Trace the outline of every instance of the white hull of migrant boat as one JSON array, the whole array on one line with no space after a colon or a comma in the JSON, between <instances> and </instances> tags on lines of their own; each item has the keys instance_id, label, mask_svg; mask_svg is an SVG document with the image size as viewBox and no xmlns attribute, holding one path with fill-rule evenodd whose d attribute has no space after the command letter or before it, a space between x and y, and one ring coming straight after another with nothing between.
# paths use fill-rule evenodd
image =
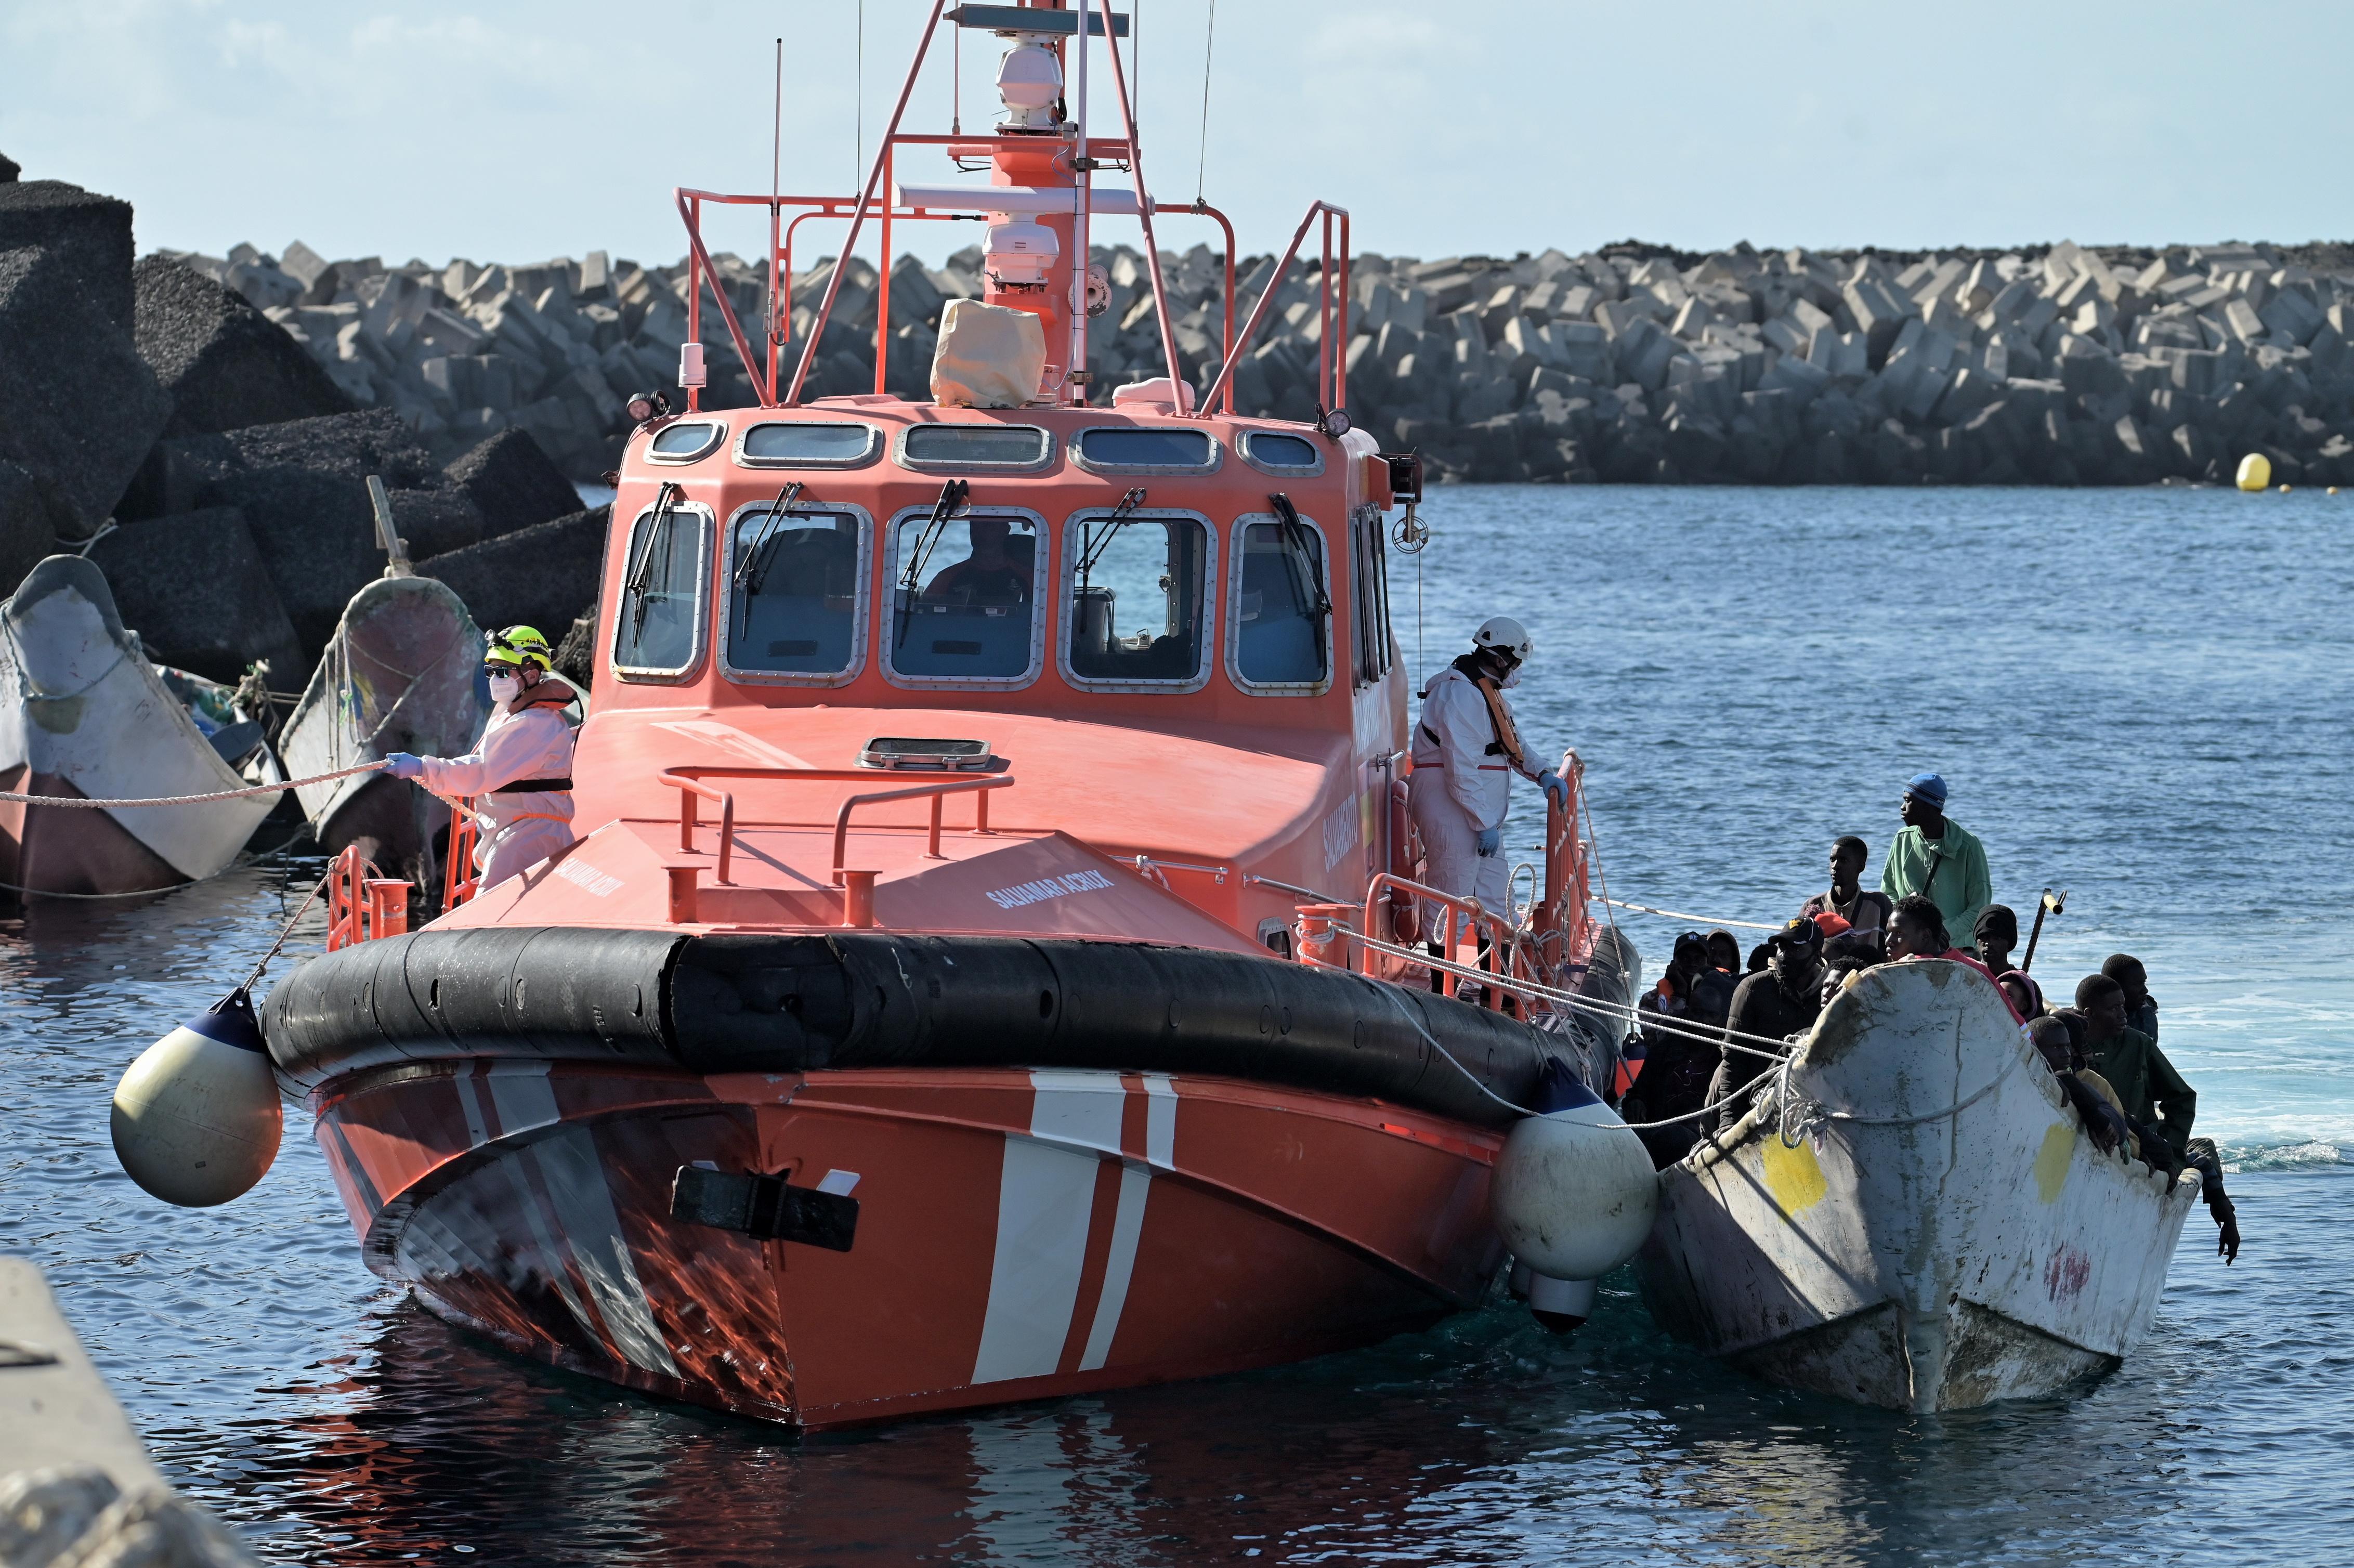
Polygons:
<instances>
[{"instance_id":1,"label":"white hull of migrant boat","mask_svg":"<svg viewBox=\"0 0 2354 1568\"><path fill-rule=\"evenodd\" d=\"M1648 1305L1668 1330L1765 1380L1902 1411L1932 1412L2041 1395L2116 1366L2149 1329L2198 1182L2095 1148L2055 1079L1983 977L1957 962L1928 960L1873 967L1840 992L1746 1118L1661 1173L1658 1221L1636 1265Z\"/></svg>"},{"instance_id":2,"label":"white hull of migrant boat","mask_svg":"<svg viewBox=\"0 0 2354 1568\"><path fill-rule=\"evenodd\" d=\"M149 664L136 632L125 629L101 568L79 556L57 556L37 564L0 613L0 789L38 796L121 800L217 794L260 781L268 765L256 725L249 737L234 723L221 729L246 757L226 758L156 669ZM275 802L268 795L159 807L101 809L0 802L0 884L37 893L106 895L159 890L214 875L228 866ZM248 777L239 776L235 760L248 760Z\"/></svg>"},{"instance_id":3,"label":"white hull of migrant boat","mask_svg":"<svg viewBox=\"0 0 2354 1568\"><path fill-rule=\"evenodd\" d=\"M433 578L389 575L366 586L351 599L279 743L287 768L294 778L314 777L380 760L389 754L461 755L472 746L489 715L487 694L479 672L487 641L455 593ZM435 877L434 834L448 824L449 810L418 788L382 773L368 773L303 787L296 792L321 847L332 854L356 842L369 860L432 886Z\"/></svg>"}]
</instances>

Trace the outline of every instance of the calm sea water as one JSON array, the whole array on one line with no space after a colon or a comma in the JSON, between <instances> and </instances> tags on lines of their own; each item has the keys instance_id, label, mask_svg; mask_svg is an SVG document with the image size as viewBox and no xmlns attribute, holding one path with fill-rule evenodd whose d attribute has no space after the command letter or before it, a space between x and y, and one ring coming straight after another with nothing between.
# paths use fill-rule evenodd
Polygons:
<instances>
[{"instance_id":1,"label":"calm sea water","mask_svg":"<svg viewBox=\"0 0 2354 1568\"><path fill-rule=\"evenodd\" d=\"M1419 579L1426 671L1493 609L1524 616L1540 651L1520 694L1532 739L1585 754L1604 864L1617 896L1726 918L1778 919L1818 885L1829 839L1849 831L1884 845L1903 779L1932 767L1953 786L1952 815L1986 840L1999 896L2024 910L2045 885L2071 890L2035 969L2064 983L2122 948L2148 963L2169 1054L2200 1090L2199 1123L2232 1154L2248 1250L2227 1272L2195 1212L2152 1338L2122 1372L2082 1395L1937 1419L1900 1416L1765 1388L1694 1356L1656 1332L1622 1276L1576 1338L1551 1340L1505 1302L1373 1350L1266 1373L795 1442L768 1428L659 1404L512 1359L429 1319L365 1272L315 1148L295 1128L271 1176L232 1207L190 1213L146 1201L113 1166L104 1112L113 1078L170 1021L207 1002L268 944L298 868L256 867L139 906L49 906L0 933L0 1248L38 1259L166 1470L276 1560L334 1563L2335 1563L2354 1555L2354 1327L2349 1327L2354 1071L2348 1038L2354 812L2341 784L2354 679L2354 498L2195 493L1490 489L1443 493ZM1401 562L1394 597L1413 659L1416 572ZM1623 915L1655 962L1679 923Z\"/></svg>"}]
</instances>

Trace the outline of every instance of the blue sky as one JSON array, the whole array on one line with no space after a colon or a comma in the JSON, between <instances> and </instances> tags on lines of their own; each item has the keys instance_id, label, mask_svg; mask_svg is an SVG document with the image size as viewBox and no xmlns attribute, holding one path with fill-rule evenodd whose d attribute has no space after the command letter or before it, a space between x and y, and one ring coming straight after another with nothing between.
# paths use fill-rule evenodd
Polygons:
<instances>
[{"instance_id":1,"label":"blue sky","mask_svg":"<svg viewBox=\"0 0 2354 1568\"><path fill-rule=\"evenodd\" d=\"M1358 248L1419 256L1584 248L1630 235L1687 247L2140 242L2348 238L2354 228L2354 5L2085 1L1942 6L1840 4L1630 5L1507 0L1338 5L1225 0L1217 14L1205 158L1200 151L1206 0L1119 0L1138 16L1147 175L1161 199L1192 198L1202 163L1209 198L1234 215L1246 251L1278 247L1312 195L1352 207ZM522 260L588 250L670 260L684 249L670 188L767 189L774 37L788 37L785 189L835 193L850 186L860 81L868 147L888 111L927 8L909 0L864 0L864 70L858 69L859 0L705 0L302 5L239 0L0 0L0 147L36 177L67 178L135 202L140 246L221 251L243 238L274 251L298 236L326 254ZM909 129L946 130L949 54L945 28L908 118ZM976 35L962 51L967 124L987 122L995 41ZM942 227L912 246L934 257L973 238L967 226ZM765 224L749 218L714 245L750 254ZM1210 235L1199 221L1169 221L1164 245Z\"/></svg>"}]
</instances>

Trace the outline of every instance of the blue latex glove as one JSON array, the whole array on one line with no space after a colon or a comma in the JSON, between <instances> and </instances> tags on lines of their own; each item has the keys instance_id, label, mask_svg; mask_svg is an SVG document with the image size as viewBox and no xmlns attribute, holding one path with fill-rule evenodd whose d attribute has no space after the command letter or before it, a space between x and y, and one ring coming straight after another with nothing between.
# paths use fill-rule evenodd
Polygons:
<instances>
[{"instance_id":1,"label":"blue latex glove","mask_svg":"<svg viewBox=\"0 0 2354 1568\"><path fill-rule=\"evenodd\" d=\"M412 781L421 779L423 773L422 761L414 755L396 752L386 756L387 771L396 778Z\"/></svg>"},{"instance_id":2,"label":"blue latex glove","mask_svg":"<svg viewBox=\"0 0 2354 1568\"><path fill-rule=\"evenodd\" d=\"M1477 853L1483 858L1491 857L1498 853L1500 846L1500 827L1490 827L1479 831L1476 840Z\"/></svg>"},{"instance_id":3,"label":"blue latex glove","mask_svg":"<svg viewBox=\"0 0 2354 1568\"><path fill-rule=\"evenodd\" d=\"M1549 796L1554 808L1565 813L1569 809L1570 793L1567 782L1549 768L1540 773L1537 781Z\"/></svg>"}]
</instances>

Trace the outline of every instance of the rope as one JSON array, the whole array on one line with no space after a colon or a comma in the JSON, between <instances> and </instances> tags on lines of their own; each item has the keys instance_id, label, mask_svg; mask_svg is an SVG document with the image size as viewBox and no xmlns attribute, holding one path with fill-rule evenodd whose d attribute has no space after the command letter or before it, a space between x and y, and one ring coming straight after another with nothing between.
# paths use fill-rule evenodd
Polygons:
<instances>
[{"instance_id":1,"label":"rope","mask_svg":"<svg viewBox=\"0 0 2354 1568\"><path fill-rule=\"evenodd\" d=\"M186 805L287 791L353 775L376 771L386 767L384 760L376 761L299 779L264 784L228 791L148 799L92 799L79 797L47 797L10 791L0 791L0 801L61 808L90 809L130 809Z\"/></svg>"},{"instance_id":2,"label":"rope","mask_svg":"<svg viewBox=\"0 0 2354 1568\"><path fill-rule=\"evenodd\" d=\"M1691 922L1703 926L1749 928L1769 931L1778 931L1785 928L1782 925L1712 917L1611 899L1605 896L1601 900L1604 904L1627 910Z\"/></svg>"},{"instance_id":3,"label":"rope","mask_svg":"<svg viewBox=\"0 0 2354 1568\"><path fill-rule=\"evenodd\" d=\"M1638 1009L1617 1005L1555 988L1460 965L1430 954L1384 942L1341 927L1339 932L1363 947L1534 1000L1551 1001L1601 1017L1708 1044L1722 1044L1746 1054L1776 1060L1785 1057L1789 1042L1734 1031L1725 1026L1689 1025L1663 1014L1642 1014Z\"/></svg>"},{"instance_id":4,"label":"rope","mask_svg":"<svg viewBox=\"0 0 2354 1568\"><path fill-rule=\"evenodd\" d=\"M267 965L280 951L292 935L296 925L335 874L336 867L331 863L329 870L323 875L286 923L276 939L238 989L242 991L249 991L251 987L259 981Z\"/></svg>"}]
</instances>

